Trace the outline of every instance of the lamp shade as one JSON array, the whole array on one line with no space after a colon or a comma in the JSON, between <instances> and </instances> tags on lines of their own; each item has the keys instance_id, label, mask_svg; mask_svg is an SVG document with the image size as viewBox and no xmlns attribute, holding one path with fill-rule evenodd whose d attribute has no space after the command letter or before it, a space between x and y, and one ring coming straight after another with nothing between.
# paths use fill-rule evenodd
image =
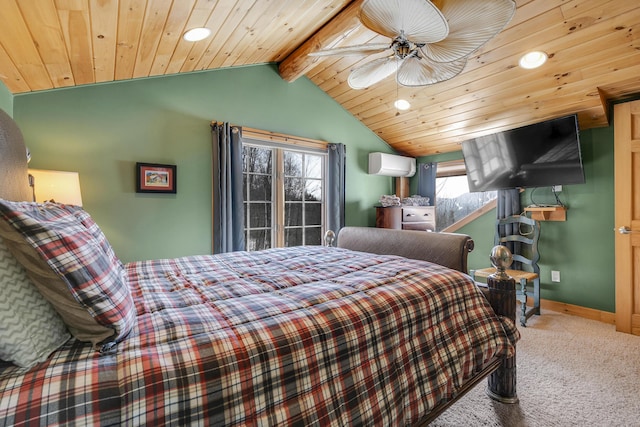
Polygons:
<instances>
[{"instance_id":1,"label":"lamp shade","mask_svg":"<svg viewBox=\"0 0 640 427\"><path fill-rule=\"evenodd\" d=\"M29 174L33 176L34 180L34 198L36 202L53 201L73 205L82 206L82 201L79 177L77 172L58 171L35 169L29 169Z\"/></svg>"}]
</instances>

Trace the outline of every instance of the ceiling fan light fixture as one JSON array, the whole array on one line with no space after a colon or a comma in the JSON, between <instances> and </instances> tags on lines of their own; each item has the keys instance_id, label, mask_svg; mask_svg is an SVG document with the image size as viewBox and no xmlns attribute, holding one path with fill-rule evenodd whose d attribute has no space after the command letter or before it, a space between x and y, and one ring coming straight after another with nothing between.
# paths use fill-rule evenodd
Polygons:
<instances>
[{"instance_id":1,"label":"ceiling fan light fixture","mask_svg":"<svg viewBox=\"0 0 640 427\"><path fill-rule=\"evenodd\" d=\"M408 110L411 106L411 105L407 100L401 99L399 99L394 102L394 106L399 110L403 110L401 111Z\"/></svg>"},{"instance_id":2,"label":"ceiling fan light fixture","mask_svg":"<svg viewBox=\"0 0 640 427\"><path fill-rule=\"evenodd\" d=\"M211 35L211 29L204 27L198 27L187 31L183 36L184 40L188 41L193 42L199 41L205 39Z\"/></svg>"},{"instance_id":3,"label":"ceiling fan light fixture","mask_svg":"<svg viewBox=\"0 0 640 427\"><path fill-rule=\"evenodd\" d=\"M509 23L516 10L515 0L364 0L360 8L359 19L363 26L380 35L391 39L391 45L360 45L322 50L309 54L314 56L381 53L390 50L390 56L376 59L352 69L348 79L349 86L354 89L365 89L396 72L398 84L411 87L431 85L452 78L461 73L470 55L489 41Z\"/></svg>"},{"instance_id":4,"label":"ceiling fan light fixture","mask_svg":"<svg viewBox=\"0 0 640 427\"><path fill-rule=\"evenodd\" d=\"M543 65L547 60L548 56L545 52L541 51L532 51L534 52L529 52L525 54L520 58L519 63L520 67L526 69L534 69L539 67Z\"/></svg>"}]
</instances>

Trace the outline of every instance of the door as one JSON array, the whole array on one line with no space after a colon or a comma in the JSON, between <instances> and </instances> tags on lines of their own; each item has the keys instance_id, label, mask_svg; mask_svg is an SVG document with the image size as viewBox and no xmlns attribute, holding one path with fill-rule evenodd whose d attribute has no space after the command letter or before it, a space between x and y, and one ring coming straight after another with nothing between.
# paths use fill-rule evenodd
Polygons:
<instances>
[{"instance_id":1,"label":"door","mask_svg":"<svg viewBox=\"0 0 640 427\"><path fill-rule=\"evenodd\" d=\"M616 316L616 327L617 331L640 335L640 101L634 101L615 105L614 127L615 137L614 155L615 163L615 228Z\"/></svg>"}]
</instances>

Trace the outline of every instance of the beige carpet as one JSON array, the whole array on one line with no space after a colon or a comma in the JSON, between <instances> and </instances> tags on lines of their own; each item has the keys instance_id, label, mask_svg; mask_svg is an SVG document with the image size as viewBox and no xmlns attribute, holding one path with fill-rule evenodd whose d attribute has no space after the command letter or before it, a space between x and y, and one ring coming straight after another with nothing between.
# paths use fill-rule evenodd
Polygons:
<instances>
[{"instance_id":1,"label":"beige carpet","mask_svg":"<svg viewBox=\"0 0 640 427\"><path fill-rule=\"evenodd\" d=\"M499 404L485 395L486 380L479 385L439 417L431 426L506 426L513 427L528 426L640 426L640 337L616 332L614 326L552 311L543 311L542 315L530 318L526 328L520 327L522 338L518 344L517 365L517 391L520 403L512 405Z\"/></svg>"}]
</instances>

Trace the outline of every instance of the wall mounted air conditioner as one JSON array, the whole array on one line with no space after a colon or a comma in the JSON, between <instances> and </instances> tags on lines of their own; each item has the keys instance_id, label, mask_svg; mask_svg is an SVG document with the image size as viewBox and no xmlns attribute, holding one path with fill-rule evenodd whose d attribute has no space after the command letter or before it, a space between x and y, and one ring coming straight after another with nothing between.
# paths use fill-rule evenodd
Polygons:
<instances>
[{"instance_id":1,"label":"wall mounted air conditioner","mask_svg":"<svg viewBox=\"0 0 640 427\"><path fill-rule=\"evenodd\" d=\"M414 175L416 171L416 160L415 158L383 153L377 152L369 153L368 174L398 177L410 177Z\"/></svg>"}]
</instances>

